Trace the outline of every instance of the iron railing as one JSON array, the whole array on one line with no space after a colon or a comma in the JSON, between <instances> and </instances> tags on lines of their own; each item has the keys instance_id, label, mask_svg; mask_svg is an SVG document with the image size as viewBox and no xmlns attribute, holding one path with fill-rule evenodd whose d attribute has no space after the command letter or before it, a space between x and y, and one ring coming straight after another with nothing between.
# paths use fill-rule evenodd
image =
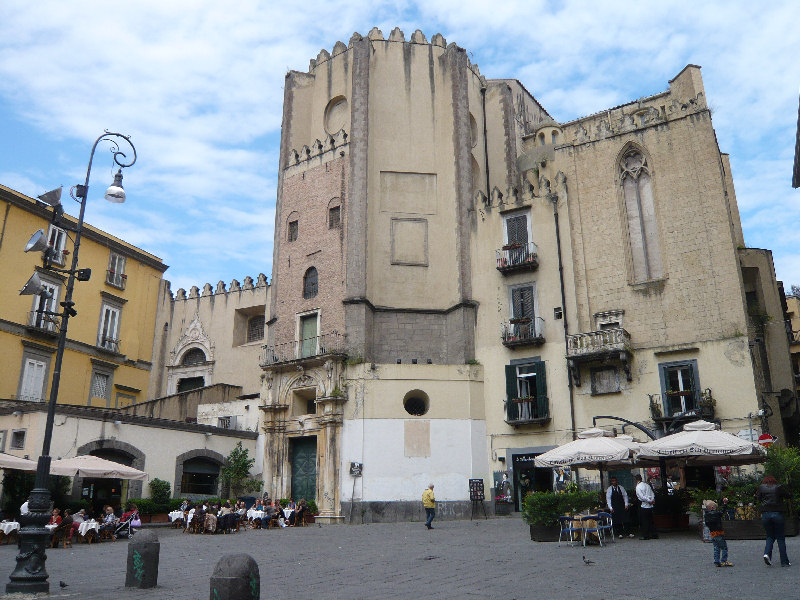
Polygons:
<instances>
[{"instance_id":1,"label":"iron railing","mask_svg":"<svg viewBox=\"0 0 800 600\"><path fill-rule=\"evenodd\" d=\"M123 273L118 273L113 270L108 269L107 272L106 283L113 286L124 290L126 286L127 279L127 275Z\"/></svg>"},{"instance_id":2,"label":"iron railing","mask_svg":"<svg viewBox=\"0 0 800 600\"><path fill-rule=\"evenodd\" d=\"M119 353L119 346L120 340L107 337L102 337L99 341L98 346L107 350L114 352Z\"/></svg>"},{"instance_id":3,"label":"iron railing","mask_svg":"<svg viewBox=\"0 0 800 600\"><path fill-rule=\"evenodd\" d=\"M496 250L496 268L502 272L507 272L519 270L535 270L538 266L538 249L536 243L530 242L526 244L509 244L500 249Z\"/></svg>"},{"instance_id":4,"label":"iron railing","mask_svg":"<svg viewBox=\"0 0 800 600\"><path fill-rule=\"evenodd\" d=\"M547 397L539 398L528 397L530 398L513 398L506 401L506 423L513 424L539 423L550 419L549 410L549 403Z\"/></svg>"},{"instance_id":5,"label":"iron railing","mask_svg":"<svg viewBox=\"0 0 800 600\"><path fill-rule=\"evenodd\" d=\"M38 311L30 311L28 314L27 324L31 327L47 333L57 334L60 326L60 321L58 317L41 313Z\"/></svg>"},{"instance_id":6,"label":"iron railing","mask_svg":"<svg viewBox=\"0 0 800 600\"><path fill-rule=\"evenodd\" d=\"M629 351L631 339L629 333L622 328L611 328L602 330L569 335L567 339L567 356L571 358L601 354L614 351Z\"/></svg>"},{"instance_id":7,"label":"iron railing","mask_svg":"<svg viewBox=\"0 0 800 600\"><path fill-rule=\"evenodd\" d=\"M345 336L336 331L325 334L275 345L263 345L260 360L260 366L273 365L305 358L310 358L330 354L345 354Z\"/></svg>"},{"instance_id":8,"label":"iron railing","mask_svg":"<svg viewBox=\"0 0 800 600\"><path fill-rule=\"evenodd\" d=\"M544 343L544 319L541 316L532 318L515 318L501 324L501 335L502 343L509 347L527 345L536 345Z\"/></svg>"}]
</instances>

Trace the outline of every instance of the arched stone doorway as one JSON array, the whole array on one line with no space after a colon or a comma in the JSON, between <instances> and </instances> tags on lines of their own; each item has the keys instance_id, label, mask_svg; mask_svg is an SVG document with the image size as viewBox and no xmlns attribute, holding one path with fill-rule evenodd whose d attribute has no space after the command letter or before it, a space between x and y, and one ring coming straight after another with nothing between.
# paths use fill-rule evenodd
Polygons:
<instances>
[{"instance_id":1,"label":"arched stone doorway","mask_svg":"<svg viewBox=\"0 0 800 600\"><path fill-rule=\"evenodd\" d=\"M220 453L206 449L195 449L182 454L176 457L176 462L173 492L173 497L180 497L199 498L219 495L219 479L220 469L225 462L225 457Z\"/></svg>"},{"instance_id":2,"label":"arched stone doorway","mask_svg":"<svg viewBox=\"0 0 800 600\"><path fill-rule=\"evenodd\" d=\"M75 477L73 480L72 497L90 501L94 515L106 504L110 504L116 509L124 506L129 498L139 498L142 494L142 481L134 481L115 479L104 479ZM145 461L145 454L133 445L116 440L95 440L78 448L77 455L92 455L144 471Z\"/></svg>"}]
</instances>

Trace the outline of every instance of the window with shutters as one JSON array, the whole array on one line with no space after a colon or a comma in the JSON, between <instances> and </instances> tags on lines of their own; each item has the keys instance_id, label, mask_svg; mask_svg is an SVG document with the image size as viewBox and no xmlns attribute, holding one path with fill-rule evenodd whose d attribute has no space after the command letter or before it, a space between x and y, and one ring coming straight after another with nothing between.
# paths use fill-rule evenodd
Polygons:
<instances>
[{"instance_id":1,"label":"window with shutters","mask_svg":"<svg viewBox=\"0 0 800 600\"><path fill-rule=\"evenodd\" d=\"M66 231L54 225L51 225L48 234L48 244L51 250L50 255L52 263L63 266L66 261L66 246L67 236Z\"/></svg>"},{"instance_id":2,"label":"window with shutters","mask_svg":"<svg viewBox=\"0 0 800 600\"><path fill-rule=\"evenodd\" d=\"M109 399L110 381L110 376L106 374L94 372L92 376L91 391L92 397L96 398Z\"/></svg>"},{"instance_id":3,"label":"window with shutters","mask_svg":"<svg viewBox=\"0 0 800 600\"><path fill-rule=\"evenodd\" d=\"M319 315L315 312L313 313L300 316L299 321L299 358L303 358L317 355L318 341L318 321Z\"/></svg>"},{"instance_id":4,"label":"window with shutters","mask_svg":"<svg viewBox=\"0 0 800 600\"><path fill-rule=\"evenodd\" d=\"M55 313L60 312L59 299L60 301L60 285L55 283L42 280L42 286L49 294L51 298L43 298L39 295L33 295L33 301L32 310L29 317L29 325L53 333L57 333L59 328L58 316L50 315L44 313L49 312Z\"/></svg>"},{"instance_id":5,"label":"window with shutters","mask_svg":"<svg viewBox=\"0 0 800 600\"><path fill-rule=\"evenodd\" d=\"M697 360L662 363L658 365L659 369L663 406L665 417L671 417L698 407L700 398L700 390Z\"/></svg>"},{"instance_id":6,"label":"window with shutters","mask_svg":"<svg viewBox=\"0 0 800 600\"><path fill-rule=\"evenodd\" d=\"M511 287L511 312L510 316L512 320L534 319L535 315L535 292L534 283Z\"/></svg>"},{"instance_id":7,"label":"window with shutters","mask_svg":"<svg viewBox=\"0 0 800 600\"><path fill-rule=\"evenodd\" d=\"M503 250L506 261L506 266L512 267L530 261L531 255L535 253L530 242L530 231L529 214L526 212L522 213L514 213L504 216L504 245Z\"/></svg>"},{"instance_id":8,"label":"window with shutters","mask_svg":"<svg viewBox=\"0 0 800 600\"><path fill-rule=\"evenodd\" d=\"M119 352L119 325L121 312L121 308L117 306L113 306L109 304L103 303L101 310L101 317L97 343L98 347L115 352Z\"/></svg>"},{"instance_id":9,"label":"window with shutters","mask_svg":"<svg viewBox=\"0 0 800 600\"><path fill-rule=\"evenodd\" d=\"M663 277L663 268L660 248L658 226L649 162L643 151L632 145L623 154L619 164L619 173L624 199L624 207L627 223L633 280L635 284Z\"/></svg>"},{"instance_id":10,"label":"window with shutters","mask_svg":"<svg viewBox=\"0 0 800 600\"><path fill-rule=\"evenodd\" d=\"M28 357L24 357L23 362L23 371L21 379L21 387L18 396L19 400L39 402L44 401L45 387L45 381L48 369L48 365L44 360Z\"/></svg>"},{"instance_id":11,"label":"window with shutters","mask_svg":"<svg viewBox=\"0 0 800 600\"><path fill-rule=\"evenodd\" d=\"M126 263L126 257L114 252L110 252L106 283L120 289L125 289L127 279L127 275L125 271Z\"/></svg>"},{"instance_id":12,"label":"window with shutters","mask_svg":"<svg viewBox=\"0 0 800 600\"><path fill-rule=\"evenodd\" d=\"M506 406L506 421L510 423L532 423L548 421L550 417L547 390L545 361L535 360L527 362L505 366L507 395Z\"/></svg>"}]
</instances>

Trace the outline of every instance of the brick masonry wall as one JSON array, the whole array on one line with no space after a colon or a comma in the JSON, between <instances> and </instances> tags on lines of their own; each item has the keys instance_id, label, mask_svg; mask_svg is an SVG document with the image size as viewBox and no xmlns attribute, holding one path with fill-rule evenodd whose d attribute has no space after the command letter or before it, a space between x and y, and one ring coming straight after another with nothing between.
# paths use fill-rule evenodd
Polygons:
<instances>
[{"instance_id":1,"label":"brick masonry wall","mask_svg":"<svg viewBox=\"0 0 800 600\"><path fill-rule=\"evenodd\" d=\"M346 222L346 203L349 172L349 158L341 157L284 179L280 212L278 217L280 237L275 240L275 245L280 245L279 262L273 266L273 275L279 295L276 300L274 340L275 345L295 340L296 314L317 309L321 311L320 335L336 330L343 334L345 329L344 310L342 303L345 292L345 256L343 233ZM303 279L308 267L316 267L318 274L318 295L309 299L303 299ZM340 198L341 227L330 229L328 225L328 209L332 198ZM298 239L292 242L288 242L288 218L293 213L298 214Z\"/></svg>"}]
</instances>

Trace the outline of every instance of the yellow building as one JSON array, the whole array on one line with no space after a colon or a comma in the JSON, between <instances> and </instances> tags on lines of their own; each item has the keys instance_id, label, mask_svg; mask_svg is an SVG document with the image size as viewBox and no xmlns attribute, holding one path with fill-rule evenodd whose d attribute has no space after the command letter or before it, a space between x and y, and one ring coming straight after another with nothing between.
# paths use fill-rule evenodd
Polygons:
<instances>
[{"instance_id":1,"label":"yellow building","mask_svg":"<svg viewBox=\"0 0 800 600\"><path fill-rule=\"evenodd\" d=\"M84 223L78 267L92 270L90 281L76 281L73 296L77 316L70 318L58 397L58 403L110 408L123 407L146 399L151 365L156 307L160 281L167 266L159 258ZM0 290L0 399L14 399L35 402L47 401L49 397L59 329L59 320L37 314L40 302L46 303L45 310L61 312L68 276L43 268L42 252L23 252L27 242L38 229L44 230L55 257L53 267L70 269L73 249L73 234L67 230L77 221L67 214L63 218L64 228L52 224L53 208L0 184L0 279L4 284ZM53 298L42 300L39 296L20 295L19 291L35 271Z\"/></svg>"}]
</instances>

